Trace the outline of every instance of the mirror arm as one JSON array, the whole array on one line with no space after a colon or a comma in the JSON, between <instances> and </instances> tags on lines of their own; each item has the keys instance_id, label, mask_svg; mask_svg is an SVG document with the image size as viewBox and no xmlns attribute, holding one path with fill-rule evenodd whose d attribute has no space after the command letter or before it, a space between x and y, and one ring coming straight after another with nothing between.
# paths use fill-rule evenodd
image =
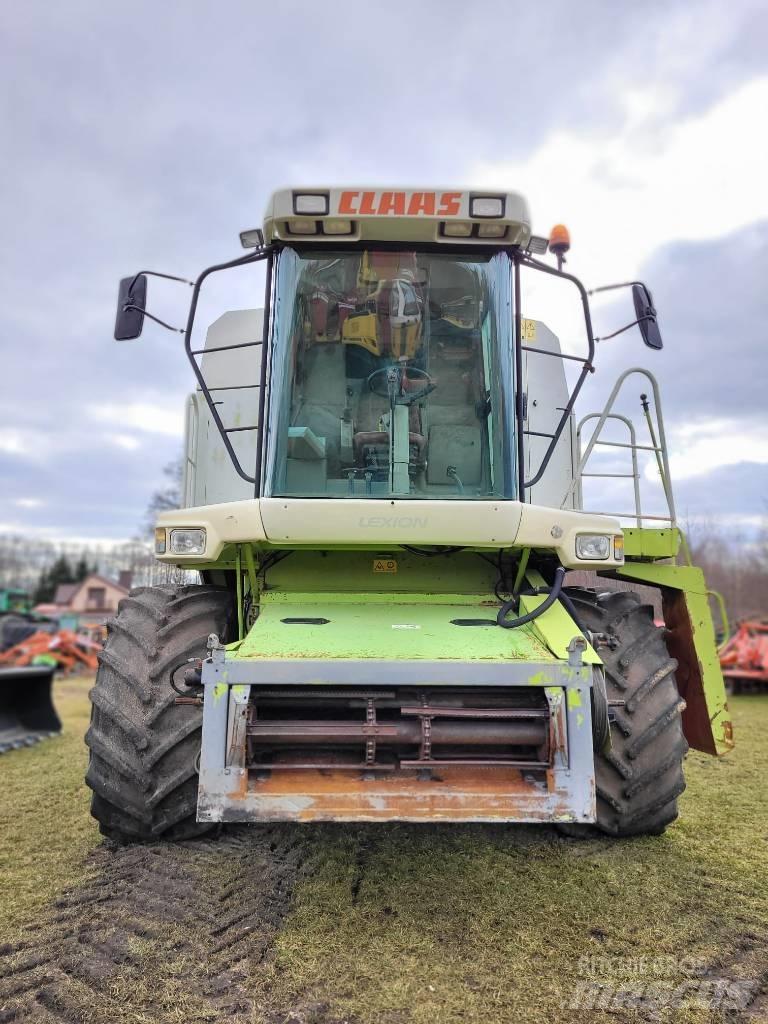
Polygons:
<instances>
[{"instance_id":1,"label":"mirror arm","mask_svg":"<svg viewBox=\"0 0 768 1024\"><path fill-rule=\"evenodd\" d=\"M638 325L643 322L648 320L655 321L656 317L649 314L644 316L607 335L599 337L595 337L595 342L600 342L611 339L624 332L634 326Z\"/></svg>"},{"instance_id":2,"label":"mirror arm","mask_svg":"<svg viewBox=\"0 0 768 1024\"><path fill-rule=\"evenodd\" d=\"M143 276L152 276L164 279L171 280L187 284L191 287L194 287L194 282L178 276L153 271L143 270L134 275L128 289L128 294L132 295L134 286L139 277Z\"/></svg>"},{"instance_id":3,"label":"mirror arm","mask_svg":"<svg viewBox=\"0 0 768 1024\"><path fill-rule=\"evenodd\" d=\"M589 296L599 293L624 288L630 288L636 285L643 287L646 292L649 291L643 281L630 281L628 282L619 283L596 287L587 291Z\"/></svg>"},{"instance_id":4,"label":"mirror arm","mask_svg":"<svg viewBox=\"0 0 768 1024\"><path fill-rule=\"evenodd\" d=\"M183 334L185 333L184 329L175 327L169 324L133 303L123 304L122 311L125 312L132 309L142 313L142 314L158 324L171 331Z\"/></svg>"}]
</instances>

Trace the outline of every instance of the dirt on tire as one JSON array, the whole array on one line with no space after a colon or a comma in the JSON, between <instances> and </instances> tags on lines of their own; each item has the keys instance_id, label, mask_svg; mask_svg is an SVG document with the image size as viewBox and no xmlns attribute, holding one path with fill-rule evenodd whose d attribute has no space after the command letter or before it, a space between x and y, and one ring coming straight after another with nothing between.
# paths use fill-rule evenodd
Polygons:
<instances>
[{"instance_id":1,"label":"dirt on tire","mask_svg":"<svg viewBox=\"0 0 768 1024\"><path fill-rule=\"evenodd\" d=\"M125 1022L206 1021L247 1022L262 1016L263 989L257 972L268 972L270 946L289 908L293 885L305 857L305 840L294 826L254 827L228 827L220 836L184 842L120 846L107 842L89 857L87 881L61 897L36 924L24 930L15 942L0 947L0 1024L25 1021L76 1024L118 1024Z\"/></svg>"}]
</instances>

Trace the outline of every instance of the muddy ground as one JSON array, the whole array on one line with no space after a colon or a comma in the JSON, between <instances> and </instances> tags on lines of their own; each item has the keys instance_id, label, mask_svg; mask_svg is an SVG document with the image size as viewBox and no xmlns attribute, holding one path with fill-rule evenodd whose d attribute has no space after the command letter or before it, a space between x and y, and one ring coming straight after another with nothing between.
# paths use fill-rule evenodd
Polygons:
<instances>
[{"instance_id":1,"label":"muddy ground","mask_svg":"<svg viewBox=\"0 0 768 1024\"><path fill-rule=\"evenodd\" d=\"M182 1020L189 1021L250 1020L258 1010L251 993L250 975L267 956L288 908L295 879L302 866L302 845L292 830L256 830L235 827L209 840L181 844L126 847L104 844L89 857L90 879L58 898L38 926L26 928L20 940L0 947L0 1021L131 1021Z\"/></svg>"},{"instance_id":2,"label":"muddy ground","mask_svg":"<svg viewBox=\"0 0 768 1024\"><path fill-rule=\"evenodd\" d=\"M88 814L81 738L87 722L86 684L60 693L67 729L64 737L0 760L0 1024L29 1021L73 1024L172 1024L213 1021L254 1024L450 1024L481 1022L586 1020L750 1023L768 1020L768 798L766 794L768 698L735 700L738 749L722 761L691 754L681 820L663 837L615 843L600 837L577 841L546 827L436 826L229 826L219 834L195 842L121 847L101 840ZM741 1001L717 996L717 985L729 985ZM595 990L615 1002L600 1003Z\"/></svg>"}]
</instances>

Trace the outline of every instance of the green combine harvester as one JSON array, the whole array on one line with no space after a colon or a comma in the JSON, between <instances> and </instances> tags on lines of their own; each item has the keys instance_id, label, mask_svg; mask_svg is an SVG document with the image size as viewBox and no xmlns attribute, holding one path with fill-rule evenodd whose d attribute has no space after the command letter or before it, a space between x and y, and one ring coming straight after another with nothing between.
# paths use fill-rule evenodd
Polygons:
<instances>
[{"instance_id":1,"label":"green combine harvester","mask_svg":"<svg viewBox=\"0 0 768 1024\"><path fill-rule=\"evenodd\" d=\"M660 833L676 818L688 746L719 756L733 743L704 577L690 562L676 519L658 390L654 376L639 367L623 373L602 411L576 421L574 406L594 365L595 345L588 294L579 280L562 269L569 236L560 225L549 238L533 235L526 200L507 192L308 188L275 192L262 227L242 234L246 256L204 270L194 283L184 345L198 385L187 406L184 508L161 514L154 538L159 560L199 572L201 584L137 589L123 601L110 629L94 691L87 780L102 833L120 840L192 837L221 822L344 821L544 822L595 827L615 837ZM527 317L521 296L525 275L546 275L580 299L587 337L583 354L566 353L545 323ZM264 308L229 311L193 341L199 291L211 275L260 266L265 272ZM627 465L634 495L629 509L584 511L581 488L597 446L611 446ZM136 339L148 314L147 271L121 281L115 338ZM640 377L649 442L639 444L633 421L613 410L621 388ZM653 299L643 283L634 282L634 321L649 348L662 346ZM642 511L640 457L657 460L666 514L651 516ZM665 628L633 584L660 592ZM590 570L593 587L568 585L568 570Z\"/></svg>"}]
</instances>

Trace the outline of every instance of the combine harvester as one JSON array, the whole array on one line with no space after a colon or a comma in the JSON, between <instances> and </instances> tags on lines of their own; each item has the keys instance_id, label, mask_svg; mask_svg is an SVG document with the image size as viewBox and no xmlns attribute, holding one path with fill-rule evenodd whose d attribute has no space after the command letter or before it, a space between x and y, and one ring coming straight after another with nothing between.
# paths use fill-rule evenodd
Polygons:
<instances>
[{"instance_id":1,"label":"combine harvester","mask_svg":"<svg viewBox=\"0 0 768 1024\"><path fill-rule=\"evenodd\" d=\"M676 559L683 539L676 523L657 382L642 368L622 374L581 453L573 406L594 366L595 346L588 292L562 265L569 243L562 227L549 239L533 235L525 199L507 192L338 189L323 187L278 191L269 202L264 225L240 236L248 255L204 270L194 284L184 343L198 386L188 401L184 509L161 514L154 540L160 561L201 572L201 585L137 589L123 601L110 629L94 690L87 782L93 791L92 811L105 834L123 840L197 836L218 822L317 821L546 822L595 826L614 837L661 833L676 818L688 745L717 756L732 748L732 733L703 574ZM546 275L579 296L587 334L583 357L564 352L546 324L526 317L521 298L523 275ZM192 341L200 289L211 275L260 264L266 268L265 309L228 311L208 329L205 343ZM582 478L598 444L615 445L631 460L635 500L630 511L598 513L582 510ZM563 585L570 568L660 589L666 628L659 628L638 594ZM138 338L146 313L147 272L120 284L115 338ZM637 444L633 423L612 410L623 383L639 377L648 394L649 445ZM656 456L669 509L663 518L642 514L638 451ZM652 350L663 345L650 293L642 283L631 283L636 325ZM606 439L607 422L628 427L627 443ZM576 368L574 387L568 388L564 361ZM558 265L539 259L550 248Z\"/></svg>"}]
</instances>

